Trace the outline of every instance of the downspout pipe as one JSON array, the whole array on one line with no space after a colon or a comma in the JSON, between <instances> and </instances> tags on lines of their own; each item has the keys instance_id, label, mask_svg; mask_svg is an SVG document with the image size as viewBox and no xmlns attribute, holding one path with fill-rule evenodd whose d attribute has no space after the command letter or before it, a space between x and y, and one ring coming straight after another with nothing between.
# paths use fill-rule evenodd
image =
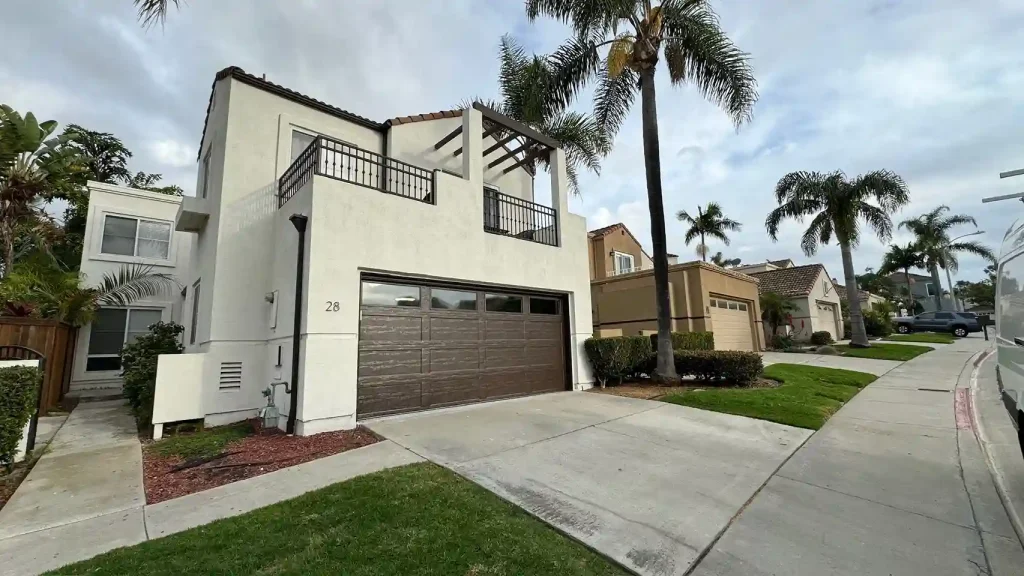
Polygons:
<instances>
[{"instance_id":1,"label":"downspout pipe","mask_svg":"<svg viewBox=\"0 0 1024 576\"><path fill-rule=\"evenodd\" d=\"M296 425L298 402L298 394L301 326L303 299L303 287L306 233L308 221L308 217L301 214L293 214L288 218L298 232L298 240L295 287L292 344L290 405L286 430L287 434L294 434Z\"/></svg>"}]
</instances>

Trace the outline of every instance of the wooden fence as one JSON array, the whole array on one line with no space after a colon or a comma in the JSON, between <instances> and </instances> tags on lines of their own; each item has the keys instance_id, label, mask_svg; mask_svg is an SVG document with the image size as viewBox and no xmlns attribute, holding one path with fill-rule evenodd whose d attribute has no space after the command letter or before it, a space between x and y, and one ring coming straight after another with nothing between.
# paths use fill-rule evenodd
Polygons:
<instances>
[{"instance_id":1,"label":"wooden fence","mask_svg":"<svg viewBox=\"0 0 1024 576\"><path fill-rule=\"evenodd\" d=\"M41 404L42 413L58 405L68 389L72 375L77 329L70 325L47 319L12 317L0 317L0 346L14 345L27 347L37 351L45 356L45 370Z\"/></svg>"}]
</instances>

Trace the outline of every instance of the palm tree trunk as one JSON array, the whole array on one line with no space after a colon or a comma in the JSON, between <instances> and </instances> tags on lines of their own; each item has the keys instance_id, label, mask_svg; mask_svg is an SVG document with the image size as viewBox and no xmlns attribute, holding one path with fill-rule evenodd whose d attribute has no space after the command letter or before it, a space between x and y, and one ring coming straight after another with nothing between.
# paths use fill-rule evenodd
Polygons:
<instances>
[{"instance_id":1,"label":"palm tree trunk","mask_svg":"<svg viewBox=\"0 0 1024 576\"><path fill-rule=\"evenodd\" d=\"M909 273L909 269L905 268L904 271L907 288L910 301L910 310L908 311L908 315L913 316L915 311L915 302L911 286Z\"/></svg>"},{"instance_id":2,"label":"palm tree trunk","mask_svg":"<svg viewBox=\"0 0 1024 576\"><path fill-rule=\"evenodd\" d=\"M935 287L936 292L934 299L937 311L943 310L942 303L942 286L937 266L934 264L930 264L929 269L932 279L933 286Z\"/></svg>"},{"instance_id":3,"label":"palm tree trunk","mask_svg":"<svg viewBox=\"0 0 1024 576\"><path fill-rule=\"evenodd\" d=\"M851 347L865 348L869 346L861 309L861 305L852 258L852 253L848 241L844 238L839 238L844 272L844 276L847 288L847 300L851 325Z\"/></svg>"},{"instance_id":4,"label":"palm tree trunk","mask_svg":"<svg viewBox=\"0 0 1024 576\"><path fill-rule=\"evenodd\" d=\"M707 263L707 252L708 252L705 241L705 236L702 232L701 235L701 243L702 249L701 253L703 261Z\"/></svg>"},{"instance_id":5,"label":"palm tree trunk","mask_svg":"<svg viewBox=\"0 0 1024 576\"><path fill-rule=\"evenodd\" d=\"M653 379L657 382L674 383L679 379L676 373L671 340L671 330L665 221L661 180L660 157L655 90L655 76L653 66L641 72L642 122L646 177L651 225L658 333L657 342L657 362Z\"/></svg>"}]
</instances>

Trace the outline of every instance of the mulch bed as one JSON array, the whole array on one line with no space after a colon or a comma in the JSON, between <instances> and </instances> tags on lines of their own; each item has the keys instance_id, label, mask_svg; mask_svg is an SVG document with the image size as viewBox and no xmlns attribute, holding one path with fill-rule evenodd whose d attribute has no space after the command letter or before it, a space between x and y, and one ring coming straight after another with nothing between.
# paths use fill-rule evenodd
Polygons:
<instances>
[{"instance_id":1,"label":"mulch bed","mask_svg":"<svg viewBox=\"0 0 1024 576\"><path fill-rule=\"evenodd\" d=\"M773 388L780 386L780 382L766 378L761 378L748 385L738 386L727 383L721 383L688 381L682 386L660 386L652 384L645 380L629 382L605 388L595 387L590 390L591 392L649 400L656 400L666 396L697 390L714 389L740 389Z\"/></svg>"},{"instance_id":2,"label":"mulch bed","mask_svg":"<svg viewBox=\"0 0 1024 576\"><path fill-rule=\"evenodd\" d=\"M34 458L33 461L28 463L22 462L15 465L13 471L7 473L5 469L0 466L0 509L2 509L14 494L20 484L31 470L31 467L38 458Z\"/></svg>"},{"instance_id":3,"label":"mulch bed","mask_svg":"<svg viewBox=\"0 0 1024 576\"><path fill-rule=\"evenodd\" d=\"M251 435L227 444L220 455L197 466L182 468L187 461L179 456L162 456L151 449L152 441L143 446L144 483L147 503L152 504L183 496L357 448L376 443L381 439L367 429L360 427L352 430L329 432L308 436L289 436L279 429L260 430Z\"/></svg>"}]
</instances>

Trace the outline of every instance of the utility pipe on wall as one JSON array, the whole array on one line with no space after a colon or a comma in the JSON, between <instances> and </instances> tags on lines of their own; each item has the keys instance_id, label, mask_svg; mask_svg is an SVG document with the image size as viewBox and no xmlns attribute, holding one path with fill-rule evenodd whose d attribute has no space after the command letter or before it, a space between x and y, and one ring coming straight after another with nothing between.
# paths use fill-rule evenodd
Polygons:
<instances>
[{"instance_id":1,"label":"utility pipe on wall","mask_svg":"<svg viewBox=\"0 0 1024 576\"><path fill-rule=\"evenodd\" d=\"M295 302L293 324L291 372L291 382L290 405L286 430L288 434L294 434L297 416L298 398L300 342L304 268L305 240L308 217L301 214L294 214L288 218L298 232L298 241L295 292L294 300Z\"/></svg>"}]
</instances>

